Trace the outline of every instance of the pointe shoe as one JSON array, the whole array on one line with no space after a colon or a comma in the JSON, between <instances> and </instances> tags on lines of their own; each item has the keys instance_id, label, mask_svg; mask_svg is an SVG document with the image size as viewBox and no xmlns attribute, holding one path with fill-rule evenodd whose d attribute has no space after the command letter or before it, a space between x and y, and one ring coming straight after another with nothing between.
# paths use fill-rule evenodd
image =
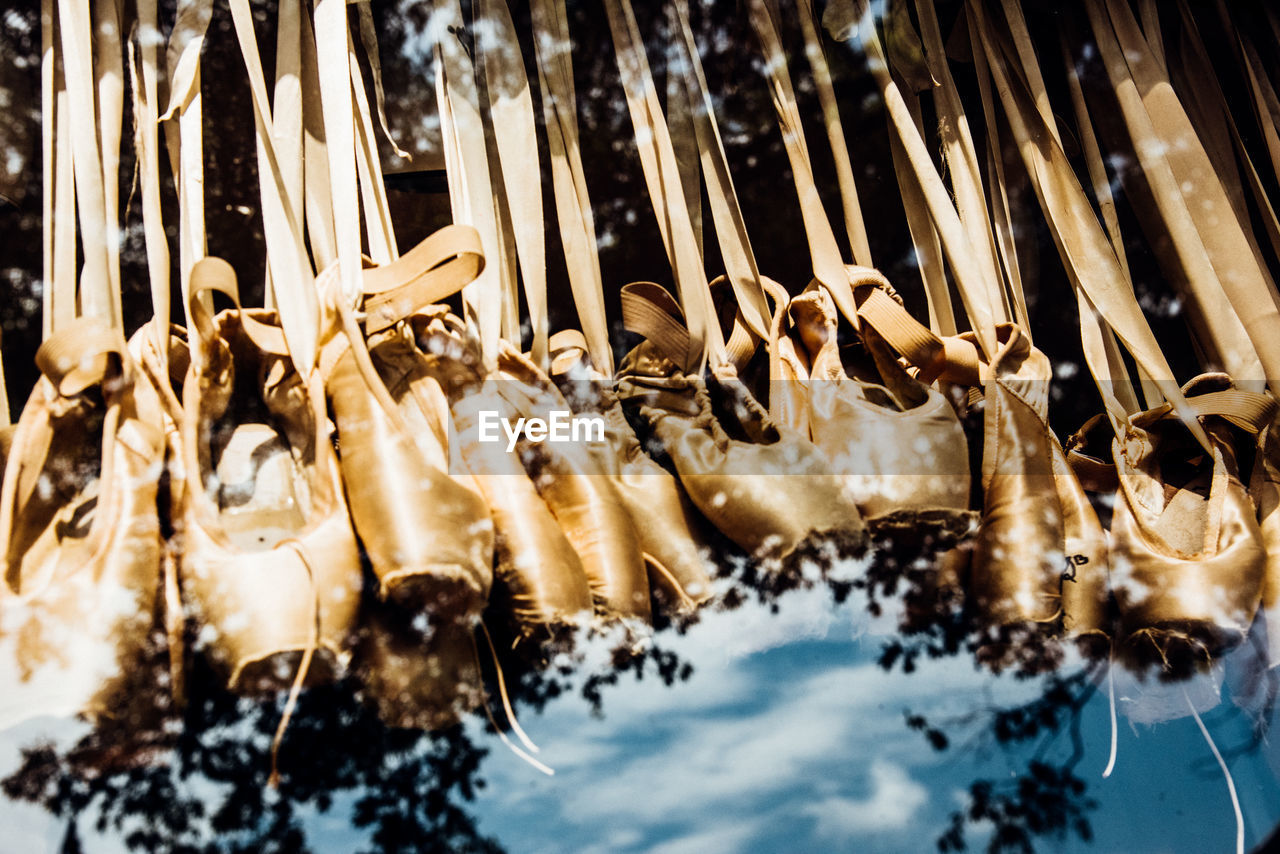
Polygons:
<instances>
[{"instance_id":1,"label":"pointe shoe","mask_svg":"<svg viewBox=\"0 0 1280 854\"><path fill-rule=\"evenodd\" d=\"M339 435L342 469L353 520L380 586L380 595L411 609L455 617L478 615L486 603L492 581L493 527L487 507L466 474L450 476L446 452L437 439L445 430L428 422L411 385L421 379L413 376L415 351L395 339L373 348L371 354L386 379L390 396L401 403L400 416L413 432L411 437L400 431L368 390L367 381L360 375L349 352L331 370L327 386ZM429 453L422 450L423 443L433 445Z\"/></svg>"},{"instance_id":2,"label":"pointe shoe","mask_svg":"<svg viewBox=\"0 0 1280 854\"><path fill-rule=\"evenodd\" d=\"M625 406L637 409L667 453L690 500L711 523L753 557L781 565L821 542L833 543L840 552L855 553L865 548L866 532L855 503L819 451L805 437L773 421L729 365L716 366L710 383L679 368L673 358L678 355L661 329L634 322L627 325L649 338L627 356L619 371L619 396ZM625 300L647 303L644 313L651 317L665 315L664 326L686 333L679 307L665 290L650 283L635 283L624 289ZM722 423L711 405L713 392L720 400L729 423Z\"/></svg>"},{"instance_id":3,"label":"pointe shoe","mask_svg":"<svg viewBox=\"0 0 1280 854\"><path fill-rule=\"evenodd\" d=\"M1105 574L1107 563L1106 538L1046 419L1051 368L1047 358L1030 343L1018 327L1006 323L997 328L998 345L985 386L983 478L984 504L970 578L970 593L984 617L994 625L1040 624L1049 627L1063 616L1064 575L1088 579L1088 590L1070 594L1079 598L1095 597L1100 572ZM1088 630L1097 615L1081 620L1080 630Z\"/></svg>"},{"instance_id":4,"label":"pointe shoe","mask_svg":"<svg viewBox=\"0 0 1280 854\"><path fill-rule=\"evenodd\" d=\"M590 586L597 614L604 620L633 619L647 625L651 620L650 592L639 535L627 506L609 473L607 448L601 435L600 441L576 441L518 445L531 479L580 558ZM549 378L531 361L506 342L500 350L494 388L515 417L538 418L549 424L554 411L570 415L571 409Z\"/></svg>"},{"instance_id":5,"label":"pointe shoe","mask_svg":"<svg viewBox=\"0 0 1280 854\"><path fill-rule=\"evenodd\" d=\"M420 300L441 300L473 279L484 266L476 231L452 225L438 231L393 263L364 270L366 292L361 301L367 324L362 331L343 309L336 263L321 274L316 285L343 322L342 332L335 328L322 355L322 369L339 436L341 466L353 520L384 598L447 620L477 618L487 602L493 578L494 527L486 505L469 473L450 466L448 402L414 344L412 332L401 321L411 313L427 310Z\"/></svg>"},{"instance_id":6,"label":"pointe shoe","mask_svg":"<svg viewBox=\"0 0 1280 854\"><path fill-rule=\"evenodd\" d=\"M164 442L159 413L135 392L139 378L120 333L95 320L81 318L47 339L35 359L42 374L25 406L13 436L0 494L0 541L3 545L3 581L0 585L0 681L7 687L0 702L0 729L36 714L82 714L95 723L109 719L141 725L155 699L135 690L138 672L145 669L156 626L162 543L156 497L163 466Z\"/></svg>"},{"instance_id":7,"label":"pointe shoe","mask_svg":"<svg viewBox=\"0 0 1280 854\"><path fill-rule=\"evenodd\" d=\"M1179 672L1206 664L1243 640L1262 601L1267 563L1267 544L1237 469L1237 443L1228 424L1239 426L1250 423L1245 411L1265 413L1248 430L1254 434L1265 428L1274 413L1274 402L1266 395L1236 391L1224 374L1201 375L1183 388L1189 404L1196 409L1214 450L1210 456L1165 406L1131 417L1124 439L1115 439L1113 452L1120 486L1112 523L1112 578L1125 638L1124 654L1139 665L1154 663Z\"/></svg>"},{"instance_id":8,"label":"pointe shoe","mask_svg":"<svg viewBox=\"0 0 1280 854\"><path fill-rule=\"evenodd\" d=\"M466 343L461 321L447 313L435 312L409 318L425 369L448 401L451 436L457 439L449 443L451 470L468 471L489 508L495 531L495 578L521 641L543 642L591 621L592 597L583 563L527 474L518 452L508 452L506 441L478 443L482 412L512 412L493 387L495 381L485 382L477 353Z\"/></svg>"},{"instance_id":9,"label":"pointe shoe","mask_svg":"<svg viewBox=\"0 0 1280 854\"><path fill-rule=\"evenodd\" d=\"M300 661L315 653L305 678L312 683L339 676L349 658L362 584L359 555L330 438L319 372L304 379L295 370L274 311L234 308L211 317L197 297L205 289L235 294L234 272L220 259L206 258L192 272L191 366L183 388L181 451L187 486L183 512L179 570L184 600L200 627L200 644L234 691L253 693L278 689L292 683Z\"/></svg>"},{"instance_id":10,"label":"pointe shoe","mask_svg":"<svg viewBox=\"0 0 1280 854\"><path fill-rule=\"evenodd\" d=\"M654 598L673 614L690 614L712 596L710 550L705 522L682 489L678 480L646 454L627 419L608 378L595 371L589 363L585 339L574 329L551 336L552 374L577 411L594 413L605 420L605 442L609 450L601 455L604 474L611 480L635 528Z\"/></svg>"},{"instance_id":11,"label":"pointe shoe","mask_svg":"<svg viewBox=\"0 0 1280 854\"><path fill-rule=\"evenodd\" d=\"M837 339L840 316L835 302L824 286L815 283L791 301L787 309L795 349L804 351L807 363L806 421L810 437L844 481L869 527L914 528L924 525L964 530L972 526L974 514L969 511L970 480L967 444L958 418L949 401L937 390L911 377L872 326L863 323L860 330L861 355L847 366ZM891 289L878 271L850 266L850 303L855 289Z\"/></svg>"}]
</instances>

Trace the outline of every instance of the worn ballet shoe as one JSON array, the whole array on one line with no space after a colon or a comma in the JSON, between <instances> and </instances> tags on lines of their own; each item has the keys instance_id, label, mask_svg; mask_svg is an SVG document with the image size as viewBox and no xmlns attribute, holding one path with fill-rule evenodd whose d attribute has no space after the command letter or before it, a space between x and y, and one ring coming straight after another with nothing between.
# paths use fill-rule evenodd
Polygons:
<instances>
[{"instance_id":1,"label":"worn ballet shoe","mask_svg":"<svg viewBox=\"0 0 1280 854\"><path fill-rule=\"evenodd\" d=\"M984 617L995 625L1034 624L1050 626L1063 616L1064 577L1074 578L1071 596L1082 601L1097 599L1100 579L1105 577L1107 558L1105 534L1079 483L1066 462L1065 453L1046 423L1051 366L1043 353L1033 347L1018 327L1007 323L997 328L999 345L985 382L984 447L982 480L984 504L970 577L970 593ZM1075 632L1094 631L1099 618L1095 609L1087 615L1077 608Z\"/></svg>"},{"instance_id":2,"label":"worn ballet shoe","mask_svg":"<svg viewBox=\"0 0 1280 854\"><path fill-rule=\"evenodd\" d=\"M419 300L441 300L471 281L484 266L477 233L469 228L449 225L391 264L366 269L360 307L367 322L362 330L341 301L337 265L323 272L316 283L342 330L335 328L323 352L322 369L339 436L341 467L355 527L379 583L380 596L451 620L478 616L487 601L493 575L493 525L486 506L468 472L449 468L448 402L427 370L402 317L427 308Z\"/></svg>"},{"instance_id":3,"label":"worn ballet shoe","mask_svg":"<svg viewBox=\"0 0 1280 854\"><path fill-rule=\"evenodd\" d=\"M1154 664L1177 674L1205 665L1239 642L1249 630L1262 599L1267 565L1267 543L1257 522L1256 511L1237 472L1238 443L1232 428L1246 425L1249 433L1258 433L1272 418L1275 402L1266 395L1235 390L1223 374L1198 377L1183 388L1189 404L1196 410L1214 449L1206 453L1166 405L1131 418L1123 439L1116 439L1113 448L1119 486L1112 522L1112 581L1125 637L1123 653L1138 665Z\"/></svg>"},{"instance_id":4,"label":"worn ballet shoe","mask_svg":"<svg viewBox=\"0 0 1280 854\"><path fill-rule=\"evenodd\" d=\"M15 429L0 493L0 541L3 545L3 581L0 585L0 681L7 687L0 701L0 728L32 716L82 714L93 721L114 720L142 725L154 705L154 688L138 689L136 676L147 673L157 619L161 571L161 534L156 500L164 459L164 440L159 413L134 391L140 379L119 332L93 319L75 320L45 341L35 356L41 373Z\"/></svg>"},{"instance_id":5,"label":"worn ballet shoe","mask_svg":"<svg viewBox=\"0 0 1280 854\"><path fill-rule=\"evenodd\" d=\"M840 314L826 286L815 283L791 301L787 310L792 336L807 356L806 419L810 437L831 463L833 471L842 478L871 529L938 525L944 529L971 526L974 514L968 509L970 488L967 444L956 412L942 393L910 376L874 328L864 323L859 330L860 354L842 354L837 337ZM849 266L851 305L858 289L891 290L879 271Z\"/></svg>"},{"instance_id":6,"label":"worn ballet shoe","mask_svg":"<svg viewBox=\"0 0 1280 854\"><path fill-rule=\"evenodd\" d=\"M650 593L639 535L627 507L608 472L609 458L602 434L599 441L524 443L518 445L534 484L582 561L598 615L605 619L635 619L647 624L651 619ZM538 418L549 424L553 412L571 413L569 406L549 378L530 360L505 341L500 351L494 386L509 410L505 417Z\"/></svg>"},{"instance_id":7,"label":"worn ballet shoe","mask_svg":"<svg viewBox=\"0 0 1280 854\"><path fill-rule=\"evenodd\" d=\"M199 297L206 290L235 294L234 272L218 258L200 260L192 274L191 366L183 388L181 452L188 485L183 510L179 568L184 599L201 628L201 645L214 664L225 672L231 689L251 693L289 685L306 661L305 677L313 683L341 673L347 662L362 586L359 555L330 438L319 373L303 378L295 371L275 312L237 307L211 316Z\"/></svg>"},{"instance_id":8,"label":"worn ballet shoe","mask_svg":"<svg viewBox=\"0 0 1280 854\"><path fill-rule=\"evenodd\" d=\"M492 581L493 527L486 505L466 474L449 475L446 430L433 411L424 412L412 384L423 381L412 345L394 338L376 344L370 352L392 399L401 403L399 415L412 433L402 433L371 394L349 351L333 366L326 384L339 434L343 476L355 525L380 585L380 594L409 607L443 615L477 615L484 607Z\"/></svg>"},{"instance_id":9,"label":"worn ballet shoe","mask_svg":"<svg viewBox=\"0 0 1280 854\"><path fill-rule=\"evenodd\" d=\"M651 283L635 283L624 288L624 313L630 328L648 339L627 356L619 371L618 395L626 406L635 408L670 457L687 495L700 512L725 535L757 559L783 563L824 541L835 545L840 552L855 553L865 548L866 533L855 503L819 451L802 435L773 421L729 364L714 367L711 382L682 370L677 363L688 343L680 308L665 290ZM720 405L713 409L713 392Z\"/></svg>"},{"instance_id":10,"label":"worn ballet shoe","mask_svg":"<svg viewBox=\"0 0 1280 854\"><path fill-rule=\"evenodd\" d=\"M541 642L557 638L590 620L593 598L581 560L527 474L518 452L508 451L506 441L480 443L480 420L484 412L511 412L495 388L496 380L485 381L476 351L467 344L461 321L444 311L416 314L409 319L426 373L432 377L448 402L452 434L457 440L450 443L451 468L469 472L488 507L495 529L495 574L504 607L514 622L519 640Z\"/></svg>"},{"instance_id":11,"label":"worn ballet shoe","mask_svg":"<svg viewBox=\"0 0 1280 854\"><path fill-rule=\"evenodd\" d=\"M605 419L604 441L608 448L601 456L602 471L611 481L635 529L648 573L649 586L656 600L671 613L688 614L711 598L712 593L707 524L687 497L676 478L646 454L627 419L609 380L590 366L585 339L575 330L566 330L551 337L552 373L576 412L591 413Z\"/></svg>"}]
</instances>

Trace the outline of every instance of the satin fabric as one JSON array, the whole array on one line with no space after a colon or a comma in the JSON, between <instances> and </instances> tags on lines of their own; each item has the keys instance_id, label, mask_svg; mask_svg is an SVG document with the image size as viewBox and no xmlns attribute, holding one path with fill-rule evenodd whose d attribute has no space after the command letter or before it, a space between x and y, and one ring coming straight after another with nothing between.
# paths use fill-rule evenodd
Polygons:
<instances>
[{"instance_id":1,"label":"satin fabric","mask_svg":"<svg viewBox=\"0 0 1280 854\"><path fill-rule=\"evenodd\" d=\"M758 560L786 561L804 547L816 546L820 541L833 541L840 551L853 553L864 549L867 535L855 502L814 446L792 429L775 424L730 368L712 381L739 438L731 437L713 410L711 392L702 377L682 373L647 341L628 355L619 372L619 396L626 406L636 407L670 457L687 495L700 512L725 535Z\"/></svg>"},{"instance_id":2,"label":"satin fabric","mask_svg":"<svg viewBox=\"0 0 1280 854\"><path fill-rule=\"evenodd\" d=\"M362 584L359 555L328 430L323 391L317 372L308 382L299 377L287 355L274 311L233 309L221 312L212 320L213 340L197 336L202 358L194 358L183 388L182 459L188 480L187 499L181 515L179 564L184 600L201 626L204 652L226 673L231 689L248 692L267 691L289 685L306 650L316 651L307 677L312 683L342 672L348 660ZM226 436L225 448L234 449L240 431L268 459L235 461L252 472L253 495L289 496L277 506L239 506L222 491L218 470L227 464L225 450L214 445Z\"/></svg>"},{"instance_id":3,"label":"satin fabric","mask_svg":"<svg viewBox=\"0 0 1280 854\"><path fill-rule=\"evenodd\" d=\"M1234 470L1231 453L1210 430L1215 446L1212 460L1205 459L1204 451L1191 443L1181 425L1167 419L1148 430L1132 425L1124 441L1115 440L1114 453L1120 485L1112 525L1112 579L1128 653L1141 663L1166 662L1178 652L1188 652L1201 664L1239 642L1249 629L1261 599L1268 552L1250 499ZM1196 472L1186 486L1171 485L1168 470L1190 465Z\"/></svg>"},{"instance_id":4,"label":"satin fabric","mask_svg":"<svg viewBox=\"0 0 1280 854\"><path fill-rule=\"evenodd\" d=\"M1098 415L1071 439L1071 464L1091 488L1108 496L1114 509L1110 533L1111 587L1121 617L1113 629L1120 655L1139 668L1153 664L1177 670L1203 664L1240 641L1249 630L1259 606L1268 607L1268 578L1277 546L1275 468L1268 458L1275 406L1269 395L1239 391L1227 375L1210 373L1195 378L1181 388L1214 450L1208 455L1167 404L1125 419L1122 441L1108 434L1109 461L1102 460L1101 443L1090 439L1106 422ZM1258 435L1252 480L1247 493L1237 474L1239 457L1251 453L1243 437Z\"/></svg>"},{"instance_id":5,"label":"satin fabric","mask_svg":"<svg viewBox=\"0 0 1280 854\"><path fill-rule=\"evenodd\" d=\"M42 371L18 422L5 472L0 512L5 513L4 576L0 588L0 682L6 686L0 701L0 728L39 714L83 714L91 720L118 719L143 725L136 717L155 705L154 689L136 685L150 670L144 667L157 614L162 542L155 497L163 467L164 439L158 410L136 389L147 380L139 378L117 332L94 320L72 321L42 345L36 359Z\"/></svg>"},{"instance_id":6,"label":"satin fabric","mask_svg":"<svg viewBox=\"0 0 1280 854\"><path fill-rule=\"evenodd\" d=\"M349 348L338 358L325 382L339 435L341 468L353 520L383 595L409 607L451 619L478 615L487 601L493 577L494 528L487 506L467 471L449 471L448 403L413 344L397 330L377 336L370 347L371 359L410 435L399 430L371 392Z\"/></svg>"},{"instance_id":7,"label":"satin fabric","mask_svg":"<svg viewBox=\"0 0 1280 854\"><path fill-rule=\"evenodd\" d=\"M794 337L798 339L809 366L805 409L809 435L844 482L869 525L877 517L898 513L910 516L931 511L954 511L959 516L968 517L970 484L967 444L955 410L940 392L911 378L889 353L882 341L868 327L862 332L869 363L861 368L863 376L851 376L843 363L837 338L839 317L832 297L823 289L814 286L792 300L788 309Z\"/></svg>"},{"instance_id":8,"label":"satin fabric","mask_svg":"<svg viewBox=\"0 0 1280 854\"><path fill-rule=\"evenodd\" d=\"M603 376L589 367L580 349L558 356L553 368L557 381L571 384L574 390L589 386L589 394L572 398L579 412L592 412L604 418L606 451L598 455L603 475L610 479L632 522L648 572L649 589L663 606L675 613L690 613L712 596L710 548L705 521L684 492L678 480L645 453L616 396Z\"/></svg>"},{"instance_id":9,"label":"satin fabric","mask_svg":"<svg viewBox=\"0 0 1280 854\"><path fill-rule=\"evenodd\" d=\"M505 606L523 639L543 640L566 627L582 624L592 613L592 596L582 562L527 474L518 453L506 451L506 442L478 443L480 413L487 410L512 412L495 389L496 380L484 381L476 352L463 341L460 321L449 316L420 314L410 319L426 373L434 379L447 398L456 442L450 442L451 469L468 471L489 508L495 530L496 577Z\"/></svg>"},{"instance_id":10,"label":"satin fabric","mask_svg":"<svg viewBox=\"0 0 1280 854\"><path fill-rule=\"evenodd\" d=\"M1017 326L1005 323L996 329L999 343L985 388L984 445L982 481L985 501L970 574L970 593L982 613L995 624L1050 623L1063 616L1069 631L1079 634L1097 630L1107 569L1106 537L1076 478L1068 468L1063 450L1046 423L1051 366L1043 353L1035 349ZM1070 618L1063 614L1064 598L1074 604ZM1065 585L1077 585L1064 593Z\"/></svg>"},{"instance_id":11,"label":"satin fabric","mask_svg":"<svg viewBox=\"0 0 1280 854\"><path fill-rule=\"evenodd\" d=\"M1061 602L1064 633L1080 642L1087 654L1100 655L1107 646L1112 629L1108 607L1110 576L1109 538L1080 482L1071 469L1064 452L1055 439L1050 446L1051 466L1063 522L1063 551L1067 557L1061 584Z\"/></svg>"},{"instance_id":12,"label":"satin fabric","mask_svg":"<svg viewBox=\"0 0 1280 854\"><path fill-rule=\"evenodd\" d=\"M535 446L523 445L525 465L538 491L579 556L588 579L597 613L604 618L634 618L647 622L652 618L649 589L640 538L627 507L612 479L606 475L611 461L605 445L586 442L548 443ZM549 419L552 411L570 412L570 407L545 374L531 361L505 341L500 349L496 385L499 394L517 417Z\"/></svg>"}]
</instances>

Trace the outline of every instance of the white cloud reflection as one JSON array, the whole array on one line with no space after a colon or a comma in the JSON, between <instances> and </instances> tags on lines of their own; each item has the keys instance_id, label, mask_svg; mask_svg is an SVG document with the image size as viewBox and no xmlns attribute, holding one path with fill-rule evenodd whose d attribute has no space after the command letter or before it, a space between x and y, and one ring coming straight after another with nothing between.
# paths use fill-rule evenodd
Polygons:
<instances>
[{"instance_id":1,"label":"white cloud reflection","mask_svg":"<svg viewBox=\"0 0 1280 854\"><path fill-rule=\"evenodd\" d=\"M912 848L940 833L952 805L944 795L932 799L917 770L940 761L921 736L903 726L904 709L937 716L960 715L977 705L1026 699L1036 694L1035 686L977 674L966 661L922 662L916 675L888 674L873 663L880 641L860 606L833 607L823 591L785 596L779 614L753 604L734 612L709 614L684 637L662 637L662 645L695 664L691 680L665 689L650 675L639 683L628 677L604 694L604 719L593 718L584 702L562 698L542 716L521 721L543 750L539 757L557 770L555 778L543 778L496 745L484 772L490 784L478 804L482 830L504 838L522 838L530 851L570 850L625 827L634 833L611 842L609 851L757 851L773 849L772 835L782 833L798 847L873 834L883 837L885 850Z\"/></svg>"},{"instance_id":2,"label":"white cloud reflection","mask_svg":"<svg viewBox=\"0 0 1280 854\"><path fill-rule=\"evenodd\" d=\"M836 842L869 832L899 831L908 827L916 816L917 811L929 801L929 793L925 786L911 778L902 766L888 762L877 760L871 764L870 773L873 790L867 798L827 797L812 805L806 812L817 820L816 831L819 836Z\"/></svg>"}]
</instances>

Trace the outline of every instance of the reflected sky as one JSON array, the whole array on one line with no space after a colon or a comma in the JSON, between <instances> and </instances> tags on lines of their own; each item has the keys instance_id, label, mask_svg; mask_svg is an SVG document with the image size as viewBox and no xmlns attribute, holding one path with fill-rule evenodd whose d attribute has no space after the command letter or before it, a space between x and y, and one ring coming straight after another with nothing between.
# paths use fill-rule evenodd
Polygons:
<instances>
[{"instance_id":1,"label":"reflected sky","mask_svg":"<svg viewBox=\"0 0 1280 854\"><path fill-rule=\"evenodd\" d=\"M843 848L854 839L859 851L931 850L976 777L997 779L1022 772L1030 751L997 748L982 723L984 709L1030 701L1040 690L1037 682L993 677L961 659L922 662L915 674L887 673L876 665L884 627L856 617L857 606L831 608L820 592L804 592L784 600L779 616L756 607L710 617L673 645L698 664L694 677L665 691L647 682L623 684L608 698L605 718L595 720L583 703L567 700L524 722L558 775L545 779L512 756L496 749L486 768L492 785L476 804L481 826L523 851L817 851ZM1225 851L1234 841L1235 826L1225 784L1191 717L1149 727L1120 722L1118 764L1110 779L1102 780L1109 740L1107 694L1096 692L1081 716L1085 756L1077 770L1100 805L1089 816L1097 844L1074 839L1046 844L1045 850L1150 851ZM1280 747L1274 744L1231 760L1251 846L1271 831L1280 802ZM1204 717L1222 749L1249 739L1250 719L1229 702ZM946 727L953 745L940 753L903 724L908 709ZM1069 754L1068 738L1059 737L1048 753ZM970 839L974 850L982 850L980 827Z\"/></svg>"},{"instance_id":2,"label":"reflected sky","mask_svg":"<svg viewBox=\"0 0 1280 854\"><path fill-rule=\"evenodd\" d=\"M695 666L691 678L666 687L650 673L638 681L628 674L604 692L601 714L574 691L550 702L541 715L525 708L520 720L556 774L548 778L507 750L475 715L465 724L469 736L490 751L479 770L486 784L468 807L480 831L512 852L746 852L852 850L879 852L934 850L977 779L1005 782L1025 773L1031 758L1063 763L1073 750L1066 731L1012 749L995 743L991 713L1035 700L1045 687L1041 681L998 677L974 668L969 657L921 661L913 674L886 671L876 663L894 617L871 620L856 596L836 607L824 589L793 592L780 600L778 613L752 602L735 611L708 614L685 634L662 633L658 642ZM1083 756L1076 769L1096 807L1085 814L1094 838L1092 845L1075 833L1036 841L1036 850L1178 852L1226 850L1233 844L1235 827L1225 782L1191 717L1145 726L1120 718L1117 770L1104 781L1110 731L1105 681L1084 706L1079 723ZM1203 718L1230 763L1244 811L1248 846L1259 844L1280 817L1280 746L1250 743L1252 717L1231 698L1230 661L1223 703ZM349 820L358 793L338 793L329 812L299 811L313 851L357 851L370 842ZM7 850L57 850L66 825L38 808L5 801L0 806ZM86 731L85 726L44 719L0 732L0 775L13 772L19 747L46 733L67 744ZM78 821L85 851L127 851L118 838L94 835L91 814ZM947 737L948 747L940 751L905 723L907 714L923 716ZM227 793L197 774L181 784L213 806ZM607 643L586 650L582 673L607 667ZM985 850L990 827L979 822L964 829L971 850ZM1117 691L1119 708L1142 698L1145 687L1120 681ZM1204 676L1194 690L1212 690L1212 679Z\"/></svg>"}]
</instances>

